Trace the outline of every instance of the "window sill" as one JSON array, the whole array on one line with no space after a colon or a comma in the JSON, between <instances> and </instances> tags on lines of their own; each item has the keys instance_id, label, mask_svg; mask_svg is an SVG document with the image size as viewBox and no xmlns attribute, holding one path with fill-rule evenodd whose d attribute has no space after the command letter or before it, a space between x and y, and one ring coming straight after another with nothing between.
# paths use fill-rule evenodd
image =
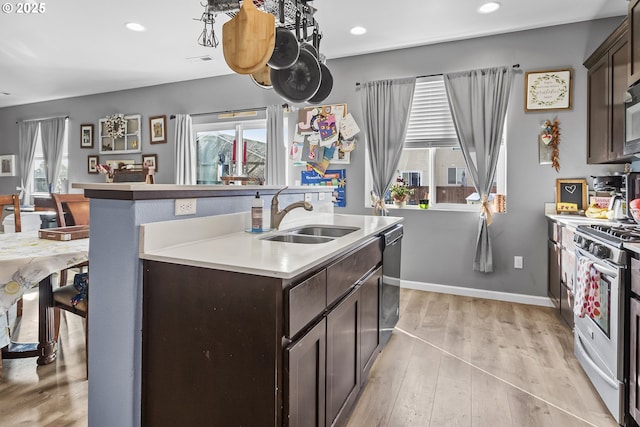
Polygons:
<instances>
[{"instance_id":1,"label":"window sill","mask_svg":"<svg viewBox=\"0 0 640 427\"><path fill-rule=\"evenodd\" d=\"M467 212L480 213L480 205L468 205L446 204L430 205L429 208L425 209L420 208L418 205L406 205L403 207L398 207L392 204L387 204L386 207L390 210L405 210L428 211L436 211L459 212ZM492 214L496 214L499 212L492 212ZM500 213L506 213L505 211Z\"/></svg>"}]
</instances>

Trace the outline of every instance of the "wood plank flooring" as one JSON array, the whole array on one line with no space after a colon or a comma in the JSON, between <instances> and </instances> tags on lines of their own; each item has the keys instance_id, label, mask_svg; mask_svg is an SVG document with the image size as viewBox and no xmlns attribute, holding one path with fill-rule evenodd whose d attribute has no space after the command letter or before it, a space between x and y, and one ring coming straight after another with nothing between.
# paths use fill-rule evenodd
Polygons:
<instances>
[{"instance_id":1,"label":"wood plank flooring","mask_svg":"<svg viewBox=\"0 0 640 427\"><path fill-rule=\"evenodd\" d=\"M348 427L393 426L456 426L580 427L595 426L600 427L617 426L573 355L573 336L553 309L510 303L411 290L401 290L401 318L389 343L374 364L369 379L349 420Z\"/></svg>"},{"instance_id":2,"label":"wood plank flooring","mask_svg":"<svg viewBox=\"0 0 640 427\"><path fill-rule=\"evenodd\" d=\"M394 426L403 427L411 426L430 427L452 426L611 427L616 425L574 357L572 335L552 309L509 303L410 290L401 290L401 319L388 345L375 362L368 381L349 420L348 427ZM50 365L37 367L34 359L4 360L0 380L0 426L56 426L82 427L87 425L87 383L84 362L84 327L81 317L63 313L58 361ZM28 297L18 338L25 341L37 338L37 298Z\"/></svg>"}]
</instances>

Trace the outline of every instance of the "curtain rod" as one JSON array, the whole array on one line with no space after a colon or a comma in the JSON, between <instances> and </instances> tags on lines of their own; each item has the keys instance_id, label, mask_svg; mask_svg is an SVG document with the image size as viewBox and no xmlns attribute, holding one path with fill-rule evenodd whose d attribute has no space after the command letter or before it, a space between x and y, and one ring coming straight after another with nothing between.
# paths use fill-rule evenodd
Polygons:
<instances>
[{"instance_id":1,"label":"curtain rod","mask_svg":"<svg viewBox=\"0 0 640 427\"><path fill-rule=\"evenodd\" d=\"M211 115L231 113L237 113L253 111L257 111L266 110L267 107L258 107L254 108L248 108L233 110L228 110L211 112L199 113L192 114L189 116L193 117ZM285 103L281 106L286 109L290 106ZM171 120L175 119L176 115L170 115Z\"/></svg>"},{"instance_id":2,"label":"curtain rod","mask_svg":"<svg viewBox=\"0 0 640 427\"><path fill-rule=\"evenodd\" d=\"M65 117L63 118L67 119L70 117L67 115L65 116L56 116L41 118L33 119L29 119L20 121L16 121L16 125L17 124L21 122L27 122L44 120L56 118L60 118Z\"/></svg>"},{"instance_id":3,"label":"curtain rod","mask_svg":"<svg viewBox=\"0 0 640 427\"><path fill-rule=\"evenodd\" d=\"M416 79L431 77L439 76L443 76L443 73L436 73L438 74L434 74L419 76L417 76ZM511 66L514 69L518 69L520 68L520 64L515 64ZM356 82L355 86L360 86L361 84L360 82Z\"/></svg>"}]
</instances>

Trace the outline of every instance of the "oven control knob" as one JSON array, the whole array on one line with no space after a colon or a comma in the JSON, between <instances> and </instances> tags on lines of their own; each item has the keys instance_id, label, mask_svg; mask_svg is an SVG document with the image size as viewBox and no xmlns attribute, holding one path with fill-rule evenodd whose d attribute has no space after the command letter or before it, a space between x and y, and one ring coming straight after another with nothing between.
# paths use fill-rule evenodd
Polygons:
<instances>
[{"instance_id":1,"label":"oven control knob","mask_svg":"<svg viewBox=\"0 0 640 427\"><path fill-rule=\"evenodd\" d=\"M593 248L590 252L595 256L600 259L604 259L608 257L610 253L610 250L605 246L597 244L593 244Z\"/></svg>"}]
</instances>

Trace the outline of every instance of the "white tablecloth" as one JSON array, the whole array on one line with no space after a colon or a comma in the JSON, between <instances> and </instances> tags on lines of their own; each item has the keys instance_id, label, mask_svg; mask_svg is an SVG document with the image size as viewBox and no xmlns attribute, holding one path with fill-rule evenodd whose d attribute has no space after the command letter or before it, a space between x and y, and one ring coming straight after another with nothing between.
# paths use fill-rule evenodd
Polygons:
<instances>
[{"instance_id":1,"label":"white tablecloth","mask_svg":"<svg viewBox=\"0 0 640 427\"><path fill-rule=\"evenodd\" d=\"M23 232L19 233L0 234L0 349L9 343L6 331L7 327L7 317L4 313L30 288L37 285L43 279L53 273L88 260L89 239L80 239L63 242L43 239L39 239L37 232Z\"/></svg>"}]
</instances>

